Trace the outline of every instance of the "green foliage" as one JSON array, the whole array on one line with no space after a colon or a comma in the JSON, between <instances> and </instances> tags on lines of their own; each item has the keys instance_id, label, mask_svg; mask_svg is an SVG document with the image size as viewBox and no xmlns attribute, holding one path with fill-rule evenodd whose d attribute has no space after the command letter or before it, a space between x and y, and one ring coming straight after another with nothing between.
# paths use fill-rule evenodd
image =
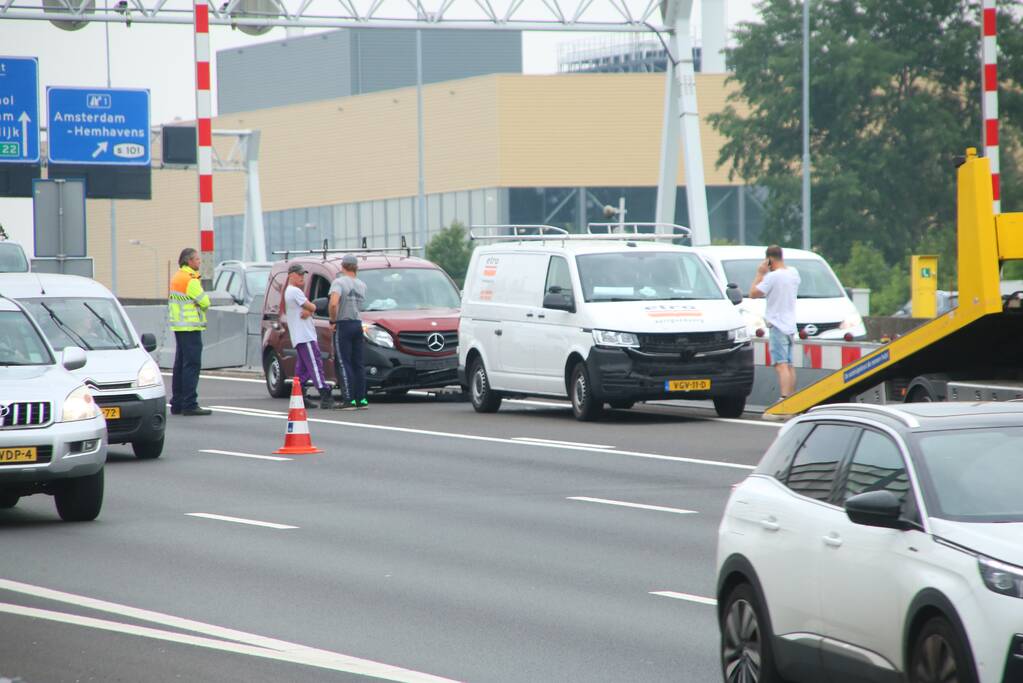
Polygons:
<instances>
[{"instance_id":1,"label":"green foliage","mask_svg":"<svg viewBox=\"0 0 1023 683\"><path fill-rule=\"evenodd\" d=\"M468 241L465 226L459 222L455 222L434 236L427 245L425 251L426 258L439 266L447 272L460 288L462 287L474 246Z\"/></svg>"},{"instance_id":2,"label":"green foliage","mask_svg":"<svg viewBox=\"0 0 1023 683\"><path fill-rule=\"evenodd\" d=\"M955 158L980 142L980 2L962 0L831 0L811 3L811 84L812 225L814 248L833 262L856 263L870 257L875 279L886 280L907 269L910 253L938 253L941 289L955 289ZM763 0L759 5L762 23L740 25L729 57L736 91L723 112L707 118L727 139L717 163L730 164L739 177L768 189L769 197L762 242L797 246L801 233L801 175L802 2L795 0ZM1023 20L1020 0L1006 0L998 4L1002 197L1004 210L1011 210L1023 193L1018 165L1023 117ZM909 285L876 282L887 294L872 293L872 309ZM852 244L862 242L856 255Z\"/></svg>"},{"instance_id":3,"label":"green foliage","mask_svg":"<svg viewBox=\"0 0 1023 683\"><path fill-rule=\"evenodd\" d=\"M891 267L886 263L883 253L871 244L857 241L851 245L849 261L835 266L836 273L844 286L856 288L869 288L871 292L870 304L872 315L889 315L895 311L909 299L910 291L908 261Z\"/></svg>"}]
</instances>

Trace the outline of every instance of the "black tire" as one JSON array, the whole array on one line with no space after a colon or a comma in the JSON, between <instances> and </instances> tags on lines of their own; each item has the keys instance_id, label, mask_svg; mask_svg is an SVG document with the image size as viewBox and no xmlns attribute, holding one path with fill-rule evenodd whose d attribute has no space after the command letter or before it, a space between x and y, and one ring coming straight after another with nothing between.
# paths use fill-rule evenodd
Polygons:
<instances>
[{"instance_id":1,"label":"black tire","mask_svg":"<svg viewBox=\"0 0 1023 683\"><path fill-rule=\"evenodd\" d=\"M934 402L937 400L926 387L921 386L917 386L908 394L905 400L906 403L929 402Z\"/></svg>"},{"instance_id":2,"label":"black tire","mask_svg":"<svg viewBox=\"0 0 1023 683\"><path fill-rule=\"evenodd\" d=\"M913 643L910 655L909 683L977 683L977 677L966 645L959 637L950 622L945 617L933 617L924 624Z\"/></svg>"},{"instance_id":3,"label":"black tire","mask_svg":"<svg viewBox=\"0 0 1023 683\"><path fill-rule=\"evenodd\" d=\"M746 401L746 396L722 396L713 398L713 402L715 410L719 417L728 418L736 418L741 417L745 409Z\"/></svg>"},{"instance_id":4,"label":"black tire","mask_svg":"<svg viewBox=\"0 0 1023 683\"><path fill-rule=\"evenodd\" d=\"M476 359L473 363L469 377L470 384L469 388L470 400L477 413L495 413L499 408L502 401L502 396L490 387L489 380L485 367L481 359Z\"/></svg>"},{"instance_id":5,"label":"black tire","mask_svg":"<svg viewBox=\"0 0 1023 683\"><path fill-rule=\"evenodd\" d=\"M0 509L9 509L15 507L19 501L21 496L15 493L0 490Z\"/></svg>"},{"instance_id":6,"label":"black tire","mask_svg":"<svg viewBox=\"0 0 1023 683\"><path fill-rule=\"evenodd\" d=\"M54 495L58 513L62 520L70 522L93 521L99 514L102 506L104 487L104 473L102 469L98 472L89 476L71 479L62 482Z\"/></svg>"},{"instance_id":7,"label":"black tire","mask_svg":"<svg viewBox=\"0 0 1023 683\"><path fill-rule=\"evenodd\" d=\"M602 414L603 404L594 394L588 371L584 362L580 362L573 368L569 390L574 416L578 421L593 421Z\"/></svg>"},{"instance_id":8,"label":"black tire","mask_svg":"<svg viewBox=\"0 0 1023 683\"><path fill-rule=\"evenodd\" d=\"M742 583L732 589L720 610L719 627L721 636L720 651L723 679L727 683L780 683L781 679L777 671L772 649L770 631L767 626L766 611L759 601L753 588L748 583Z\"/></svg>"},{"instance_id":9,"label":"black tire","mask_svg":"<svg viewBox=\"0 0 1023 683\"><path fill-rule=\"evenodd\" d=\"M137 441L131 442L132 449L137 459L145 460L158 458L162 453L165 439L162 435L158 440L142 441Z\"/></svg>"},{"instance_id":10,"label":"black tire","mask_svg":"<svg viewBox=\"0 0 1023 683\"><path fill-rule=\"evenodd\" d=\"M287 398L290 394L285 378L281 360L275 352L271 351L266 356L264 360L264 370L266 386L270 396L274 398Z\"/></svg>"},{"instance_id":11,"label":"black tire","mask_svg":"<svg viewBox=\"0 0 1023 683\"><path fill-rule=\"evenodd\" d=\"M624 410L631 409L634 405L636 401L628 400L617 400L613 401L609 401L609 406L613 409L620 410Z\"/></svg>"}]
</instances>

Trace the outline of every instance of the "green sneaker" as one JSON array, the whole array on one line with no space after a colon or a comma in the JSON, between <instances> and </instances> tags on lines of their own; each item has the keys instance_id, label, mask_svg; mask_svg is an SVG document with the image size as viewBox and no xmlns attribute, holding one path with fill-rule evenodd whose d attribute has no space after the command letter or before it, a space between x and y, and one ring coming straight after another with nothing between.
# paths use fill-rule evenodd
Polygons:
<instances>
[{"instance_id":1,"label":"green sneaker","mask_svg":"<svg viewBox=\"0 0 1023 683\"><path fill-rule=\"evenodd\" d=\"M355 400L346 403L342 401L339 405L341 410L355 410L358 408L357 403Z\"/></svg>"},{"instance_id":2,"label":"green sneaker","mask_svg":"<svg viewBox=\"0 0 1023 683\"><path fill-rule=\"evenodd\" d=\"M368 408L368 401L365 397L358 402L358 409L360 409L364 410Z\"/></svg>"}]
</instances>

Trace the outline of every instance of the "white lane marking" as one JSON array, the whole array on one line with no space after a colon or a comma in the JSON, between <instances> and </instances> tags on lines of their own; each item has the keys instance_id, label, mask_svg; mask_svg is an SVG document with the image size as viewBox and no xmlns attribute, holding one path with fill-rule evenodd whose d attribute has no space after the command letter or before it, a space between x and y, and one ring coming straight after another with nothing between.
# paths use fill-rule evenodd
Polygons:
<instances>
[{"instance_id":1,"label":"white lane marking","mask_svg":"<svg viewBox=\"0 0 1023 683\"><path fill-rule=\"evenodd\" d=\"M784 423L776 423L753 420L748 420L732 418L700 418L710 421L739 424L747 426L767 427L776 429L784 426Z\"/></svg>"},{"instance_id":2,"label":"white lane marking","mask_svg":"<svg viewBox=\"0 0 1023 683\"><path fill-rule=\"evenodd\" d=\"M0 603L0 612L15 614L186 644L337 671L364 675L380 679L414 683L455 683L448 679L368 660L182 618L4 579L0 579L0 589L56 601L201 634L213 637L208 638L71 614L4 603Z\"/></svg>"},{"instance_id":3,"label":"white lane marking","mask_svg":"<svg viewBox=\"0 0 1023 683\"><path fill-rule=\"evenodd\" d=\"M717 605L716 599L691 594L669 591L656 591L649 594L655 595L707 605L713 606Z\"/></svg>"},{"instance_id":4,"label":"white lane marking","mask_svg":"<svg viewBox=\"0 0 1023 683\"><path fill-rule=\"evenodd\" d=\"M202 449L198 452L203 453L226 455L247 458L259 459L275 461L291 461L292 458L251 454L246 453L211 449Z\"/></svg>"},{"instance_id":5,"label":"white lane marking","mask_svg":"<svg viewBox=\"0 0 1023 683\"><path fill-rule=\"evenodd\" d=\"M288 529L296 529L300 527L261 521L206 513L185 513L187 517L190 516L214 520L230 522L283 530Z\"/></svg>"},{"instance_id":6,"label":"white lane marking","mask_svg":"<svg viewBox=\"0 0 1023 683\"><path fill-rule=\"evenodd\" d=\"M641 452L583 446L573 446L542 442L523 442L505 438L470 435L365 423L351 422L318 418L308 418L308 422L313 423L329 424L373 430L387 431L484 442L523 445L529 445L542 448L553 448L620 455L631 457L713 466L752 471L756 466L720 461L664 455ZM252 412L247 409L228 406L211 406L214 411L244 416L270 418L286 420L288 415L284 413L269 414Z\"/></svg>"},{"instance_id":7,"label":"white lane marking","mask_svg":"<svg viewBox=\"0 0 1023 683\"><path fill-rule=\"evenodd\" d=\"M208 375L201 374L199 379L240 382L247 383L254 383L265 384L264 380L260 379L248 378L232 377ZM172 372L162 372L162 376L170 377L172 376Z\"/></svg>"},{"instance_id":8,"label":"white lane marking","mask_svg":"<svg viewBox=\"0 0 1023 683\"><path fill-rule=\"evenodd\" d=\"M533 443L544 443L571 446L577 446L602 449L614 449L615 446L565 441L530 437L513 437L512 440Z\"/></svg>"},{"instance_id":9,"label":"white lane marking","mask_svg":"<svg viewBox=\"0 0 1023 683\"><path fill-rule=\"evenodd\" d=\"M596 503L615 506L673 513L678 514L697 514L697 512L692 510L642 504L588 497L567 497L568 500Z\"/></svg>"}]
</instances>

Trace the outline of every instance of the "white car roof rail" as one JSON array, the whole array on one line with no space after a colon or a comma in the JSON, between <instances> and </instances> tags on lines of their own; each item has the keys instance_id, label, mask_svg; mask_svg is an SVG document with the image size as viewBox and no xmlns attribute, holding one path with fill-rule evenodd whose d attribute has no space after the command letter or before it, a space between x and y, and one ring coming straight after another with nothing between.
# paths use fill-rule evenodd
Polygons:
<instances>
[{"instance_id":1,"label":"white car roof rail","mask_svg":"<svg viewBox=\"0 0 1023 683\"><path fill-rule=\"evenodd\" d=\"M545 241L644 241L675 240L689 235L654 233L627 232L603 233L570 233L562 228L546 225L475 225L470 229L469 236L471 240L480 241L506 242ZM492 234L481 233L476 231L499 231L503 232ZM667 224L648 224L638 223L634 226L651 225L669 225ZM605 224L589 224L596 227ZM688 228L678 227L684 229L688 232Z\"/></svg>"},{"instance_id":2,"label":"white car roof rail","mask_svg":"<svg viewBox=\"0 0 1023 683\"><path fill-rule=\"evenodd\" d=\"M469 239L477 241L517 241L525 238L538 239L563 238L570 234L566 229L543 224L485 224L471 226L469 233Z\"/></svg>"},{"instance_id":3,"label":"white car roof rail","mask_svg":"<svg viewBox=\"0 0 1023 683\"><path fill-rule=\"evenodd\" d=\"M657 232L657 228L670 228L681 232L668 235L673 239L683 237L691 237L693 231L688 227L672 223L656 222L634 222L616 223L589 223L587 227L588 234L611 235L627 235L631 236L655 234L665 234ZM640 232L640 228L653 228L652 232ZM602 232L594 232L594 228L602 228Z\"/></svg>"}]
</instances>

